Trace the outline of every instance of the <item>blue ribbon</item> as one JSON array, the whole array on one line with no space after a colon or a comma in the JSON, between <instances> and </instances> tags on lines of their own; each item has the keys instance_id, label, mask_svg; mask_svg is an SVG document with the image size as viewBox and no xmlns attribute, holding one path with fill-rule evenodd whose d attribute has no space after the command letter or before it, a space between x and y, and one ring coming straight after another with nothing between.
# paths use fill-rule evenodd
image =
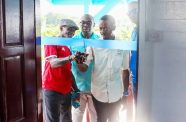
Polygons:
<instances>
[{"instance_id":1,"label":"blue ribbon","mask_svg":"<svg viewBox=\"0 0 186 122\"><path fill-rule=\"evenodd\" d=\"M82 39L70 38L54 37L37 37L36 40L36 44L39 45L60 45L75 46L73 47L78 46L91 46L101 48L117 49L126 50L135 50L137 49L137 45L136 41L132 41L116 40L109 40L93 39Z\"/></svg>"}]
</instances>

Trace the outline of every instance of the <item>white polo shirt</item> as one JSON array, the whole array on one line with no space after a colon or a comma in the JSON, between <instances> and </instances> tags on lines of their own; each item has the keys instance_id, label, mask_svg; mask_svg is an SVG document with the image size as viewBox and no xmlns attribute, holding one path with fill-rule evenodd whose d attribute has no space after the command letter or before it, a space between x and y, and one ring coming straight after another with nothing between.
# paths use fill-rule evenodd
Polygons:
<instances>
[{"instance_id":1,"label":"white polo shirt","mask_svg":"<svg viewBox=\"0 0 186 122\"><path fill-rule=\"evenodd\" d=\"M129 68L129 51L117 50L108 49L98 48L94 48L88 47L87 49L87 53L89 54L87 58L86 64L89 65L91 61L94 61L93 71L92 74L91 91L93 95L98 101L110 103L118 101L123 95L124 88L122 79L121 78L121 71Z\"/></svg>"}]
</instances>

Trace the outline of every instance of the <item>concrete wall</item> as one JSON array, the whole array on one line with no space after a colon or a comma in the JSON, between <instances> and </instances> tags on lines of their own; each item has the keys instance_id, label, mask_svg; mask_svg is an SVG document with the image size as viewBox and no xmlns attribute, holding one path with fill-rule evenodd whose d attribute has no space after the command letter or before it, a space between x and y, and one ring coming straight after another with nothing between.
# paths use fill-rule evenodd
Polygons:
<instances>
[{"instance_id":1,"label":"concrete wall","mask_svg":"<svg viewBox=\"0 0 186 122\"><path fill-rule=\"evenodd\" d=\"M137 113L136 122L186 122L186 12L186 0L140 0L140 9L139 32L139 67L138 76L139 80L138 89L138 98Z\"/></svg>"}]
</instances>

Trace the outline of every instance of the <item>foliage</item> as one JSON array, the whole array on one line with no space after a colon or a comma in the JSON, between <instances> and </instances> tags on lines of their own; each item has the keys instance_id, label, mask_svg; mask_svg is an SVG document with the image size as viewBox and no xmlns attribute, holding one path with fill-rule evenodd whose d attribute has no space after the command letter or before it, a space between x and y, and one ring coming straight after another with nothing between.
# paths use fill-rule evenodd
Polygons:
<instances>
[{"instance_id":1,"label":"foliage","mask_svg":"<svg viewBox=\"0 0 186 122\"><path fill-rule=\"evenodd\" d=\"M48 14L42 17L41 20L41 35L44 36L55 36L59 33L59 29L58 25L59 21L63 18L69 18L73 19L76 23L79 21L79 18L70 16L62 15L54 13L48 13ZM127 18L123 18L122 20L117 20L117 27L115 31L116 36L120 39L125 40L130 40L130 37L133 26L132 24L128 22L129 23L123 23L125 22ZM98 35L99 33L99 28L97 24L94 29L94 30ZM81 31L77 29L76 34L79 32Z\"/></svg>"}]
</instances>

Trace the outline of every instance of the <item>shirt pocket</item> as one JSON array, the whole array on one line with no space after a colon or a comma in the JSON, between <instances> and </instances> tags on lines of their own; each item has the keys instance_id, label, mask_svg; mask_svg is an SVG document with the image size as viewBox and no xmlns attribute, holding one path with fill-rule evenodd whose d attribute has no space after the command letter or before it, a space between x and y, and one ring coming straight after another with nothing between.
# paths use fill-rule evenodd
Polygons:
<instances>
[{"instance_id":1,"label":"shirt pocket","mask_svg":"<svg viewBox=\"0 0 186 122\"><path fill-rule=\"evenodd\" d=\"M120 50L116 50L113 54L112 60L111 64L112 63L113 72L116 73L116 72L120 72L121 68L122 70L123 55L122 51Z\"/></svg>"}]
</instances>

